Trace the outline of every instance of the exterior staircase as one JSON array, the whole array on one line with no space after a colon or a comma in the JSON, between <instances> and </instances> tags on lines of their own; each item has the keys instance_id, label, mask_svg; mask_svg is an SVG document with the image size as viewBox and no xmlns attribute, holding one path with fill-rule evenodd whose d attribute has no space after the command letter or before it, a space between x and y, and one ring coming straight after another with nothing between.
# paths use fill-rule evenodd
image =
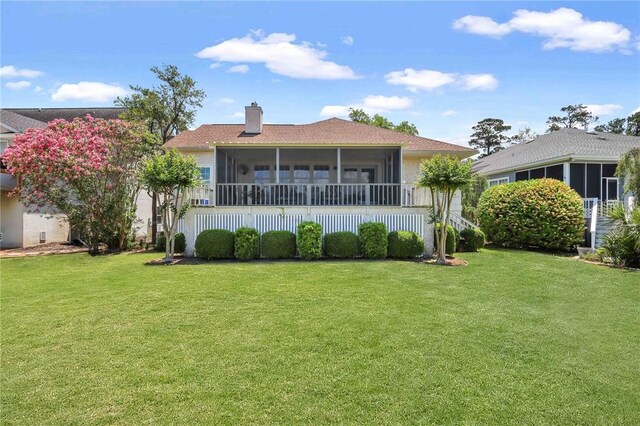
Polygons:
<instances>
[{"instance_id":1,"label":"exterior staircase","mask_svg":"<svg viewBox=\"0 0 640 426\"><path fill-rule=\"evenodd\" d=\"M598 217L597 222L595 236L595 249L601 247L604 242L604 236L608 234L612 230L614 225L611 220L606 217Z\"/></svg>"}]
</instances>

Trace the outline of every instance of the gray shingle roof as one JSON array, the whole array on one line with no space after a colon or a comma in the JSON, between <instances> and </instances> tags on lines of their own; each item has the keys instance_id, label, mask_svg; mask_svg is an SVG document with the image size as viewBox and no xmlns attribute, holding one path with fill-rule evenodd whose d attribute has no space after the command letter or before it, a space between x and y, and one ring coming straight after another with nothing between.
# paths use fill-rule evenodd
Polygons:
<instances>
[{"instance_id":1,"label":"gray shingle roof","mask_svg":"<svg viewBox=\"0 0 640 426\"><path fill-rule=\"evenodd\" d=\"M111 119L117 119L121 113L125 111L125 108L113 107L90 107L86 108L7 108L2 111L8 111L46 123L55 119L63 119L70 121L78 117L84 117L88 114L96 118Z\"/></svg>"},{"instance_id":2,"label":"gray shingle roof","mask_svg":"<svg viewBox=\"0 0 640 426\"><path fill-rule=\"evenodd\" d=\"M541 164L558 160L584 159L603 160L611 160L620 158L623 154L632 148L640 146L640 137L606 133L589 132L577 129L563 129L542 135L529 142L520 143L478 160L474 163L473 171L488 174L493 174L497 172L521 169L533 164Z\"/></svg>"},{"instance_id":3,"label":"gray shingle roof","mask_svg":"<svg viewBox=\"0 0 640 426\"><path fill-rule=\"evenodd\" d=\"M44 122L30 118L26 116L18 114L10 110L2 109L0 112L0 123L2 123L2 133L22 133L29 128L42 128L46 126Z\"/></svg>"}]
</instances>

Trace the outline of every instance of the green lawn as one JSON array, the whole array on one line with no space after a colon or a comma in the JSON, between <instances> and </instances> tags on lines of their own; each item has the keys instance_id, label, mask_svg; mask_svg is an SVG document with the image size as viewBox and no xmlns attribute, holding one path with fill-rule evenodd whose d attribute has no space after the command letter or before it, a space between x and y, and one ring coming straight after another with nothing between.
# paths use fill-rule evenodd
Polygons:
<instances>
[{"instance_id":1,"label":"green lawn","mask_svg":"<svg viewBox=\"0 0 640 426\"><path fill-rule=\"evenodd\" d=\"M640 424L640 274L585 264L574 260L529 252L486 250L477 254L460 254L471 263L468 267L446 268L407 262L296 262L216 263L167 267L142 265L158 254L130 254L92 258L84 254L1 260L1 419L3 424L170 423L467 423Z\"/></svg>"}]
</instances>

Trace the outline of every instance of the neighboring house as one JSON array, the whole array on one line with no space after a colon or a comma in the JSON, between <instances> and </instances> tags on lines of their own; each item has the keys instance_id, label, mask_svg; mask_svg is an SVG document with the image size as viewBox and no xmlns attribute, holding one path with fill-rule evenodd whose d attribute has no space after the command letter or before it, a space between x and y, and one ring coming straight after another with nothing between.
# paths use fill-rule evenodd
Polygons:
<instances>
[{"instance_id":1,"label":"neighboring house","mask_svg":"<svg viewBox=\"0 0 640 426\"><path fill-rule=\"evenodd\" d=\"M480 159L474 163L473 170L486 176L490 186L524 180L547 177L564 181L582 197L588 232L586 236L586 244L596 247L600 245L601 237L607 229L605 218L608 208L619 203L627 203L632 194L623 194L623 180L614 176L617 164L622 155L635 147L640 147L640 137L608 133L601 133L576 129L563 129L539 136L531 141L517 144Z\"/></svg>"},{"instance_id":2,"label":"neighboring house","mask_svg":"<svg viewBox=\"0 0 640 426\"><path fill-rule=\"evenodd\" d=\"M17 198L7 195L16 187L16 179L7 173L3 165L0 174L0 247L5 248L26 247L42 243L68 241L69 235L69 226L65 219L64 215L55 214L51 211L34 212L28 206L24 206ZM121 108L7 108L0 110L0 153L12 143L14 137L30 128L44 128L49 121L56 119L64 119L70 121L78 117L84 117L88 114L98 118L115 119L125 110ZM139 222L143 222L137 235L146 236L151 219L151 198L144 192L140 197L138 205Z\"/></svg>"},{"instance_id":3,"label":"neighboring house","mask_svg":"<svg viewBox=\"0 0 640 426\"><path fill-rule=\"evenodd\" d=\"M261 233L271 230L288 230L294 232L299 221L313 220L322 224L324 233L347 230L356 232L359 224L366 221L382 221L392 230L410 230L424 236L428 253L433 249L433 234L426 207L432 205L427 190L416 187L420 161L436 154L449 154L463 159L474 155L476 151L456 145L335 118L303 125L285 125L263 124L263 110L255 103L245 108L245 124L219 124L203 125L195 130L183 132L165 144L166 148L174 148L196 157L205 185L193 191L192 203L195 207L189 210L180 228L186 235L187 255L193 255L195 237L204 229L221 228L233 231L240 226L256 227ZM459 195L454 202L453 213L460 213ZM464 226L459 214L453 216Z\"/></svg>"}]
</instances>

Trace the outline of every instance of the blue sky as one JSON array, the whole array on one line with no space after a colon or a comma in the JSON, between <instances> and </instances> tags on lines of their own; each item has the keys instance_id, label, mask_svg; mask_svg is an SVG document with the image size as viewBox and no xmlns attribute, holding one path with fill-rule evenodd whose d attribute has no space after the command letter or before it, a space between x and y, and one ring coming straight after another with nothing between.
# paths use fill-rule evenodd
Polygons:
<instances>
[{"instance_id":1,"label":"blue sky","mask_svg":"<svg viewBox=\"0 0 640 426\"><path fill-rule=\"evenodd\" d=\"M395 121L408 120L416 124L422 136L463 144L468 140L471 126L485 117L502 118L516 130L527 126L543 133L547 116L559 113L560 106L577 103L588 104L605 121L618 116L625 116L640 107L640 2L535 2L335 3L201 3L189 2L99 3L1 2L1 101L3 107L51 107L110 106L115 95L125 94L129 84L149 86L155 83L150 66L175 63L182 72L192 76L208 94L204 107L198 112L197 123L242 122L243 106L255 100L264 108L266 123L306 123L344 114L349 106L362 107L372 113L378 112Z\"/></svg>"}]
</instances>

